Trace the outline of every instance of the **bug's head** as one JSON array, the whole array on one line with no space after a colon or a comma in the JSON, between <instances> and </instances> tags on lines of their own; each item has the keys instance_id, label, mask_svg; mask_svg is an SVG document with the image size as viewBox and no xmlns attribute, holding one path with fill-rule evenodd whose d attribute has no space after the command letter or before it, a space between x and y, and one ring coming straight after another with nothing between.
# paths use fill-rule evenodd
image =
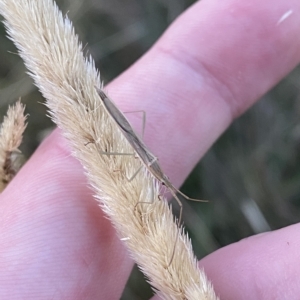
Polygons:
<instances>
[{"instance_id":1,"label":"bug's head","mask_svg":"<svg viewBox=\"0 0 300 300\"><path fill-rule=\"evenodd\" d=\"M95 87L95 88L97 92L101 99L102 100L104 100L106 97L107 99L107 97L103 90L99 88L96 86Z\"/></svg>"}]
</instances>

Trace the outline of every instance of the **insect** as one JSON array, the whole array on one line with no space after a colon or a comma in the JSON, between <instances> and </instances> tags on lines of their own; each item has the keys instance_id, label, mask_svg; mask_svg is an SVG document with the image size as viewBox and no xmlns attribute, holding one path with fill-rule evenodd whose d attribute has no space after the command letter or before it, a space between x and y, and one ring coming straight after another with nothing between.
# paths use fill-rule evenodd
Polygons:
<instances>
[{"instance_id":1,"label":"insect","mask_svg":"<svg viewBox=\"0 0 300 300\"><path fill-rule=\"evenodd\" d=\"M137 156L139 157L143 164L148 170L162 185L166 186L176 200L180 208L180 212L178 222L180 226L182 219L182 204L180 200L177 195L178 193L188 200L200 202L208 202L205 200L200 200L191 198L187 196L179 190L171 183L169 179L164 173L159 165L158 158L151 153L141 139L137 135L133 129L129 122L124 115L108 97L102 90L96 87L97 92L99 95L105 108L108 113L114 120L134 150ZM132 180L136 176L143 166L141 166L133 175L130 180ZM174 254L173 252L171 261L172 261Z\"/></svg>"}]
</instances>

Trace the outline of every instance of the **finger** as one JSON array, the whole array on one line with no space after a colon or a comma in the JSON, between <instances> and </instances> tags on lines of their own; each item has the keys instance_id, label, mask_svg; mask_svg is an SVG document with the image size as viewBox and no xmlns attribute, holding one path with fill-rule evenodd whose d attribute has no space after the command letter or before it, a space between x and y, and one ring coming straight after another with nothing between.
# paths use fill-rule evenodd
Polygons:
<instances>
[{"instance_id":1,"label":"finger","mask_svg":"<svg viewBox=\"0 0 300 300\"><path fill-rule=\"evenodd\" d=\"M205 271L212 280L215 290L221 299L283 299L299 299L300 289L299 279L300 277L300 270L299 265L300 257L299 246L300 248L299 224L279 230L251 237L221 249L203 259L200 263L200 267L204 267Z\"/></svg>"},{"instance_id":2,"label":"finger","mask_svg":"<svg viewBox=\"0 0 300 300\"><path fill-rule=\"evenodd\" d=\"M231 0L223 1L213 0L207 1L203 0L197 3L177 19L152 49L135 65L112 83L108 89L113 98L117 100L122 108L127 111L131 109L143 109L147 112L146 143L159 158L166 173L179 185L201 157L229 125L233 119L242 113L300 62L300 45L299 30L300 22L299 9L300 3L296 0L277 0L275 6L272 0L262 1L247 1ZM280 22L281 18L290 11L290 16Z\"/></svg>"},{"instance_id":3,"label":"finger","mask_svg":"<svg viewBox=\"0 0 300 300\"><path fill-rule=\"evenodd\" d=\"M200 261L199 267L204 269L206 274L212 282L216 293L222 300L233 299L241 299L245 300L249 299L280 299L284 298L292 300L299 298L300 288L299 280L300 274L299 264L300 256L299 249L300 245L299 230L299 224L272 232L258 235L245 239L219 250L206 257ZM151 299L157 300L160 298L156 296Z\"/></svg>"},{"instance_id":4,"label":"finger","mask_svg":"<svg viewBox=\"0 0 300 300\"><path fill-rule=\"evenodd\" d=\"M123 273L128 274L132 266L131 260L123 258L127 255L109 222L104 216L88 187L82 168L71 156L65 141L57 131L46 140L22 169L1 195L0 208L0 243L1 247L0 264L0 299L75 299L118 299L122 292L125 279Z\"/></svg>"}]
</instances>

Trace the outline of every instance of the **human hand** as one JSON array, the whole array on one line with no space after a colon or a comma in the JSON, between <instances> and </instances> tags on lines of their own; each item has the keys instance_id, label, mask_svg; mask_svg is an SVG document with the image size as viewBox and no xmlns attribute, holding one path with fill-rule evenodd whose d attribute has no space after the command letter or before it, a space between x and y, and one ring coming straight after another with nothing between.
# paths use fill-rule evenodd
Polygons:
<instances>
[{"instance_id":1,"label":"human hand","mask_svg":"<svg viewBox=\"0 0 300 300\"><path fill-rule=\"evenodd\" d=\"M129 111L142 101L143 108L147 111L147 144L159 158L165 172L169 174L173 183L179 185L200 158L235 118L242 113L295 66L300 60L300 40L298 31L300 20L297 11L300 7L297 1L275 1L253 2L205 0L196 4L183 14L145 56L108 87L111 96L123 111ZM110 224L93 200L81 167L77 161L70 156L70 150L57 129L40 147L2 194L0 204L1 252L0 259L0 299L119 299L133 264ZM276 299L283 295L290 299L297 299L298 293L297 242L296 225L275 232L253 237L222 249L205 258L201 262L221 299ZM293 13L289 18L278 24L279 19L292 7ZM168 137L168 147L163 147ZM189 148L189 155L182 155Z\"/></svg>"}]
</instances>

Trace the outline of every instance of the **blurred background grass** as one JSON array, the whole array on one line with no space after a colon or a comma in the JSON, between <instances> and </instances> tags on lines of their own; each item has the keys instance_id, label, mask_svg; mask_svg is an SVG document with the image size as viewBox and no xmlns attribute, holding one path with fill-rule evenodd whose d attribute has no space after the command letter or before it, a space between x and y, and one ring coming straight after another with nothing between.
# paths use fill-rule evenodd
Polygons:
<instances>
[{"instance_id":1,"label":"blurred background grass","mask_svg":"<svg viewBox=\"0 0 300 300\"><path fill-rule=\"evenodd\" d=\"M300 104L299 97L300 69L297 68L245 114L235 122L217 142L196 167L182 188L183 192L192 197L211 200L210 204L184 202L184 220L188 233L192 239L196 255L200 258L221 247L254 234L283 227L297 222L300 218L300 183L300 157L299 153L300 143ZM177 16L195 1L187 0L58 0L58 5L72 20L83 44L87 44L88 51L94 57L97 66L101 71L102 79L107 83L136 61L150 47ZM21 96L30 116L22 147L23 154L28 158L47 134L55 127L46 115L46 107L41 104L44 100L32 83L20 58L16 53L14 45L6 38L4 27L0 24L0 114L4 115L8 106ZM121 299L147 299L152 295L151 290L140 272L135 267Z\"/></svg>"}]
</instances>

